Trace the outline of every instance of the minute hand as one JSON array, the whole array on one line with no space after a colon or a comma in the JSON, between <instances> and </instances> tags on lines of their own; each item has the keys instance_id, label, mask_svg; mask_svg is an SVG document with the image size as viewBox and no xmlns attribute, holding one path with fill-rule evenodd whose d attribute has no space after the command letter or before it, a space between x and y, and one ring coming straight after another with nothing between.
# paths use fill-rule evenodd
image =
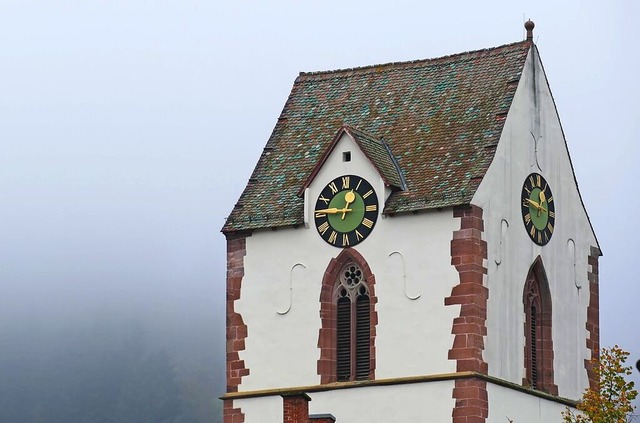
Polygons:
<instances>
[{"instance_id":1,"label":"minute hand","mask_svg":"<svg viewBox=\"0 0 640 423\"><path fill-rule=\"evenodd\" d=\"M527 198L526 201L532 205L535 208L540 211L546 212L547 210L541 205L535 201Z\"/></svg>"},{"instance_id":2,"label":"minute hand","mask_svg":"<svg viewBox=\"0 0 640 423\"><path fill-rule=\"evenodd\" d=\"M327 209L319 209L314 211L317 213L321 213L332 214L343 213L352 211L352 209L346 208L340 208L342 209L334 208L329 208Z\"/></svg>"}]
</instances>

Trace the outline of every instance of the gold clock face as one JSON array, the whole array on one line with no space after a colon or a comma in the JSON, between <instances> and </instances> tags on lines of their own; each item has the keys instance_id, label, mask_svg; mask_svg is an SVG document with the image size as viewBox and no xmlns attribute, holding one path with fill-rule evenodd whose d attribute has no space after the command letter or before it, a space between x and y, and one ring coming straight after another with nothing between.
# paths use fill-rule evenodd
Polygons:
<instances>
[{"instance_id":1,"label":"gold clock face","mask_svg":"<svg viewBox=\"0 0 640 423\"><path fill-rule=\"evenodd\" d=\"M521 197L521 206L523 221L528 234L532 241L541 246L546 245L550 240L553 234L555 223L555 205L553 195L547 181L540 174L532 173L524 181Z\"/></svg>"},{"instance_id":2,"label":"gold clock face","mask_svg":"<svg viewBox=\"0 0 640 423\"><path fill-rule=\"evenodd\" d=\"M330 245L341 248L357 245L369 236L377 220L378 214L378 198L371 184L363 178L353 175L345 175L336 178L324 187L317 200L314 211L315 215L315 224L319 234Z\"/></svg>"}]
</instances>

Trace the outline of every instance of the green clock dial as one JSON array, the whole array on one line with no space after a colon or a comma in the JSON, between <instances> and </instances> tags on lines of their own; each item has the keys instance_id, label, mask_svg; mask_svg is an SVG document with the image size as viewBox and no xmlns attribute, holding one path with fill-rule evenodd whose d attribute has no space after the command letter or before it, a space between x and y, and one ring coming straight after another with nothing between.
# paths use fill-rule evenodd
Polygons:
<instances>
[{"instance_id":1,"label":"green clock dial","mask_svg":"<svg viewBox=\"0 0 640 423\"><path fill-rule=\"evenodd\" d=\"M356 245L368 237L376 223L379 211L377 195L369 182L359 176L351 175L346 175L336 178L324 187L317 200L314 211L315 217L315 224L319 234L329 244L339 248L343 248Z\"/></svg>"},{"instance_id":2,"label":"green clock dial","mask_svg":"<svg viewBox=\"0 0 640 423\"><path fill-rule=\"evenodd\" d=\"M522 205L521 206L523 221L528 234L532 241L541 246L546 245L550 240L553 234L555 223L555 205L553 195L547 181L540 174L532 173L525 180L522 191L521 196Z\"/></svg>"}]
</instances>

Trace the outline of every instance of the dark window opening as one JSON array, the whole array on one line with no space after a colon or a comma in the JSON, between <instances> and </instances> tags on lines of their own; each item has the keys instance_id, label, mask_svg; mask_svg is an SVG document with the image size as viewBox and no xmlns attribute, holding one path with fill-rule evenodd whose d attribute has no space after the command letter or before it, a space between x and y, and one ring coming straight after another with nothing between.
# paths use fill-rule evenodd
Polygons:
<instances>
[{"instance_id":1,"label":"dark window opening","mask_svg":"<svg viewBox=\"0 0 640 423\"><path fill-rule=\"evenodd\" d=\"M349 151L345 151L347 152L343 152L342 156L343 158L343 162L350 162L351 160L351 152Z\"/></svg>"},{"instance_id":2,"label":"dark window opening","mask_svg":"<svg viewBox=\"0 0 640 423\"><path fill-rule=\"evenodd\" d=\"M525 369L523 384L533 389L557 395L559 391L554 383L552 324L552 307L551 296L547 279L540 257L539 256L531 267L525 283L524 296L523 296L525 320L525 349L524 353Z\"/></svg>"},{"instance_id":3,"label":"dark window opening","mask_svg":"<svg viewBox=\"0 0 640 423\"><path fill-rule=\"evenodd\" d=\"M538 389L538 374L537 351L537 333L536 310L535 305L532 305L530 311L531 346L530 350L531 376L531 384L534 389Z\"/></svg>"}]
</instances>

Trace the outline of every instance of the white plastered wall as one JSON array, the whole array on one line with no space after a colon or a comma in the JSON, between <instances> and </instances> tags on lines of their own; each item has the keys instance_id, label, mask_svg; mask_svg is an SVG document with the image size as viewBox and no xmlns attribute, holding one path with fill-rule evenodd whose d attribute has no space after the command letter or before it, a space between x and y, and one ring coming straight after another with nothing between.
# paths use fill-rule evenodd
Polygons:
<instances>
[{"instance_id":1,"label":"white plastered wall","mask_svg":"<svg viewBox=\"0 0 640 423\"><path fill-rule=\"evenodd\" d=\"M362 423L375 422L449 422L456 401L451 397L454 381L435 382L399 385L363 387L355 389L331 390L322 392L308 393L312 400L309 404L309 414L331 414L336 418L336 422ZM245 423L281 423L283 419L283 401L281 396L265 397L234 400L234 407L240 407L245 416Z\"/></svg>"},{"instance_id":2,"label":"white plastered wall","mask_svg":"<svg viewBox=\"0 0 640 423\"><path fill-rule=\"evenodd\" d=\"M520 423L559 423L562 421L561 414L567 407L563 404L541 398L528 395L522 395L520 392L494 384L488 383L487 387L489 402L489 412L487 423L503 423L509 421Z\"/></svg>"},{"instance_id":3,"label":"white plastered wall","mask_svg":"<svg viewBox=\"0 0 640 423\"><path fill-rule=\"evenodd\" d=\"M472 201L484 210L485 239L488 243L488 270L487 285L489 289L487 336L485 340L485 360L489 363L489 374L520 384L524 373L524 319L523 290L528 271L537 256L541 255L547 275L552 298L552 325L554 356L554 382L558 387L560 396L577 399L588 384L583 360L591 357L585 342L588 335L585 326L589 297L587 257L591 247L597 244L577 190L560 123L541 63L534 48L530 52L500 139L494 159ZM534 172L542 174L551 188L555 204L555 228L550 242L544 247L533 244L525 230L521 214L521 192L525 177ZM533 138L537 139L537 149Z\"/></svg>"},{"instance_id":4,"label":"white plastered wall","mask_svg":"<svg viewBox=\"0 0 640 423\"><path fill-rule=\"evenodd\" d=\"M321 190L328 182L341 175L350 174L362 176L370 182L376 191L381 208L390 192L373 166L350 137L345 136L339 142L309 187L307 212L312 218L308 228L304 227L257 231L247 238L241 298L235 302L235 310L241 314L248 329L245 348L239 355L251 373L242 380L240 391L320 384L320 377L317 373L317 362L319 358L318 335L321 324L319 313L322 278L332 258L336 257L341 251L322 240L313 224L312 209ZM441 211L385 218L380 216L370 236L355 248L367 261L376 279L375 292L378 302L375 306L378 317L376 340L376 379L455 372L455 361L446 359L453 342L451 331L453 319L459 315L459 306L444 306L444 298L450 295L452 287L458 283L458 274L450 262L450 242L454 231L459 229L459 219L454 217L450 208ZM351 151L351 162L342 162L343 151ZM451 389L445 394L451 398Z\"/></svg>"}]
</instances>

